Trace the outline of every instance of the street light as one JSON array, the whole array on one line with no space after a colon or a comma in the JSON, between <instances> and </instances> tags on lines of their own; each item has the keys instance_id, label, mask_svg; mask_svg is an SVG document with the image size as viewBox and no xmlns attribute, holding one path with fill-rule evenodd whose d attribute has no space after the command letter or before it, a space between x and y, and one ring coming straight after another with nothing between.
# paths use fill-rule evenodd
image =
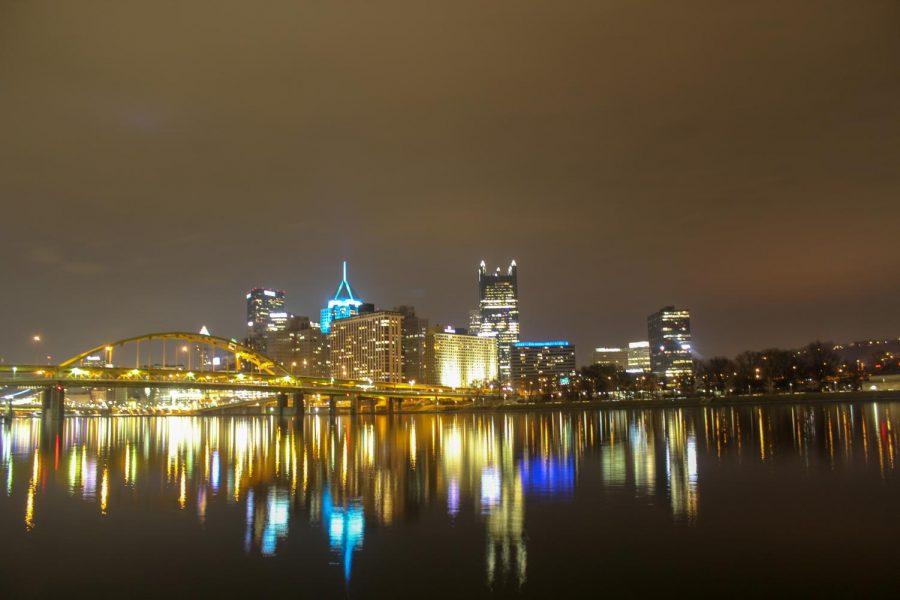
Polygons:
<instances>
[{"instance_id":1,"label":"street light","mask_svg":"<svg viewBox=\"0 0 900 600\"><path fill-rule=\"evenodd\" d=\"M39 346L42 341L42 338L40 334L36 334L32 336L32 341L35 345L37 355L38 359L37 358L36 364L40 364L40 350Z\"/></svg>"},{"instance_id":2,"label":"street light","mask_svg":"<svg viewBox=\"0 0 900 600\"><path fill-rule=\"evenodd\" d=\"M184 345L181 349L183 353L187 353L188 365L188 371L192 370L191 369L191 355L189 351L188 345Z\"/></svg>"}]
</instances>

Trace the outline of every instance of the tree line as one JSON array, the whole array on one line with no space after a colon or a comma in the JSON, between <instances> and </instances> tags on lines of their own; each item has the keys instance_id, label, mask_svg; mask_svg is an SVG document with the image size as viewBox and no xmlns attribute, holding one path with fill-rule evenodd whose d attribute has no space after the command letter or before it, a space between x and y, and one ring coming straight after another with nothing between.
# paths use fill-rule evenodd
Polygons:
<instances>
[{"instance_id":1,"label":"tree line","mask_svg":"<svg viewBox=\"0 0 900 600\"><path fill-rule=\"evenodd\" d=\"M557 395L571 399L605 397L615 394L640 397L674 389L681 393L708 396L720 395L851 390L859 390L867 377L867 364L857 360L844 360L834 349L834 344L816 341L794 350L771 348L759 351L745 351L732 358L717 356L704 360L695 360L694 373L671 382L651 373L630 373L611 365L589 365L581 369L571 388ZM878 359L874 356L869 367Z\"/></svg>"}]
</instances>

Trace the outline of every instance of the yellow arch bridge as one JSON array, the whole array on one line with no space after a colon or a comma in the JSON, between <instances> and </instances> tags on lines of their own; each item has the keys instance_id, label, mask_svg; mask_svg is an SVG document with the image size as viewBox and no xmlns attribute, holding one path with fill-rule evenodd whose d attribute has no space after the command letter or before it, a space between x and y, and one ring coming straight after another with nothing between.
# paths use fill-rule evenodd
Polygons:
<instances>
[{"instance_id":1,"label":"yellow arch bridge","mask_svg":"<svg viewBox=\"0 0 900 600\"><path fill-rule=\"evenodd\" d=\"M326 407L332 414L339 407L346 407L352 413L368 407L373 413L380 404L391 413L406 400L412 403L474 403L500 399L496 392L473 388L458 388L410 383L390 383L320 377L294 376L289 370L262 354L233 340L189 332L166 332L142 335L94 347L56 365L0 365L0 393L7 399L10 412L17 396L34 396L34 390L40 390L41 406L45 414L60 416L64 415L67 392L75 389L90 390L187 390L203 392L206 399L182 407L178 412L205 414L275 410L279 413L301 414L310 407ZM105 412L129 412L128 406L117 406L115 401L104 400L99 408ZM26 404L21 408L34 410L35 404ZM126 353L126 347L133 347L135 354Z\"/></svg>"}]
</instances>

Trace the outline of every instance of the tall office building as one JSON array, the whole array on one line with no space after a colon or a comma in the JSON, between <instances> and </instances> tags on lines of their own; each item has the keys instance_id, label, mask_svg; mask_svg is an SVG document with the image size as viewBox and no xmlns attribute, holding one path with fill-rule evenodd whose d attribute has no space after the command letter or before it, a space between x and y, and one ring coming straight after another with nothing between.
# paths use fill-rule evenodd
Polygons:
<instances>
[{"instance_id":1,"label":"tall office building","mask_svg":"<svg viewBox=\"0 0 900 600\"><path fill-rule=\"evenodd\" d=\"M649 341L639 341L628 343L627 362L627 367L626 371L634 374L650 372L651 368Z\"/></svg>"},{"instance_id":2,"label":"tall office building","mask_svg":"<svg viewBox=\"0 0 900 600\"><path fill-rule=\"evenodd\" d=\"M478 271L480 321L478 331L470 331L470 333L485 336L496 336L498 346L499 379L503 383L511 382L511 356L513 347L519 340L519 314L517 280L517 265L513 259L505 274L501 272L499 266L493 274L487 273L485 263L481 261Z\"/></svg>"},{"instance_id":3,"label":"tall office building","mask_svg":"<svg viewBox=\"0 0 900 600\"><path fill-rule=\"evenodd\" d=\"M308 317L300 316L290 316L284 330L276 334L268 343L269 355L272 359L296 376L326 377L330 375L327 337L321 331L318 323L311 322Z\"/></svg>"},{"instance_id":4,"label":"tall office building","mask_svg":"<svg viewBox=\"0 0 900 600\"><path fill-rule=\"evenodd\" d=\"M549 393L563 386L569 385L576 373L575 346L566 341L527 341L514 344L511 359L511 372L513 385L520 390L544 393Z\"/></svg>"},{"instance_id":5,"label":"tall office building","mask_svg":"<svg viewBox=\"0 0 900 600\"><path fill-rule=\"evenodd\" d=\"M690 315L689 311L685 309L677 309L673 306L666 306L648 317L648 333L651 365L651 369L654 374L671 379L693 375L693 364L691 344Z\"/></svg>"},{"instance_id":6,"label":"tall office building","mask_svg":"<svg viewBox=\"0 0 900 600\"><path fill-rule=\"evenodd\" d=\"M376 311L339 319L332 322L329 334L330 362L331 375L336 378L345 379L357 379L395 383L403 382L402 357L402 314L389 311Z\"/></svg>"},{"instance_id":7,"label":"tall office building","mask_svg":"<svg viewBox=\"0 0 900 600\"><path fill-rule=\"evenodd\" d=\"M426 360L431 377L427 381L434 384L452 387L470 387L490 385L498 379L498 349L495 339L491 337L468 335L464 331L449 327L442 329L435 329L428 332L426 344Z\"/></svg>"},{"instance_id":8,"label":"tall office building","mask_svg":"<svg viewBox=\"0 0 900 600\"><path fill-rule=\"evenodd\" d=\"M429 381L427 365L425 357L426 349L426 336L428 332L428 320L416 315L414 306L403 306L395 307L394 311L402 315L402 345L403 375L405 382L413 381L421 383Z\"/></svg>"},{"instance_id":9,"label":"tall office building","mask_svg":"<svg viewBox=\"0 0 900 600\"><path fill-rule=\"evenodd\" d=\"M347 277L347 262L343 261L342 278L332 299L329 300L325 308L321 309L320 316L320 327L323 333L328 334L334 321L340 319L348 318L359 314L363 300L354 296Z\"/></svg>"},{"instance_id":10,"label":"tall office building","mask_svg":"<svg viewBox=\"0 0 900 600\"><path fill-rule=\"evenodd\" d=\"M285 291L260 288L255 288L246 294L247 306L247 323L248 331L247 344L256 350L263 353L267 352L268 341L278 333L284 330L288 317L285 308Z\"/></svg>"},{"instance_id":11,"label":"tall office building","mask_svg":"<svg viewBox=\"0 0 900 600\"><path fill-rule=\"evenodd\" d=\"M619 347L599 347L594 349L594 364L606 366L612 366L624 370L628 367L628 355L627 351Z\"/></svg>"}]
</instances>

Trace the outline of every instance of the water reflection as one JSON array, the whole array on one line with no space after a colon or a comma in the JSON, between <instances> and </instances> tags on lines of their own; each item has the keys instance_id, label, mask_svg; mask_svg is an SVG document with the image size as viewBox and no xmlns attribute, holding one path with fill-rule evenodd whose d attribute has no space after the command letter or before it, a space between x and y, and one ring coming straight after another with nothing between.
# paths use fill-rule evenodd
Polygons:
<instances>
[{"instance_id":1,"label":"water reflection","mask_svg":"<svg viewBox=\"0 0 900 600\"><path fill-rule=\"evenodd\" d=\"M243 539L234 542L251 556L276 556L290 544L292 527L300 520L320 533L319 542L326 545L346 580L350 581L355 558L365 552L366 528L384 528L439 512L450 526L466 514L477 520L484 531L484 579L489 586L523 586L528 579L528 503L570 504L588 483L608 494L625 494L667 514L672 521L690 527L702 518L704 470L731 459L744 464L794 458L802 469L836 470L849 465L870 469L887 479L895 470L896 426L891 404L522 413L499 415L440 415L320 418L281 422L271 418L73 418L54 429L37 419L18 419L3 425L0 435L4 507L18 507L21 526L28 532L41 528L44 497L61 489L69 499L95 507L98 520L128 508L183 513L205 526L218 506L235 507L243 517ZM234 513L216 511L220 520Z\"/></svg>"}]
</instances>

